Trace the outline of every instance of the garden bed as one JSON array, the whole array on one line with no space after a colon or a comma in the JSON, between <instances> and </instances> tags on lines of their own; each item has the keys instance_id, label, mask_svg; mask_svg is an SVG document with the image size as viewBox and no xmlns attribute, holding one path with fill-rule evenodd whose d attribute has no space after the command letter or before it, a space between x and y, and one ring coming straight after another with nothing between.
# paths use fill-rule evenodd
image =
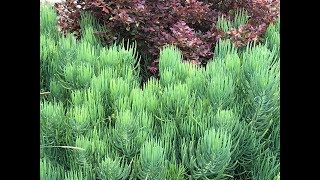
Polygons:
<instances>
[{"instance_id":1,"label":"garden bed","mask_svg":"<svg viewBox=\"0 0 320 180\"><path fill-rule=\"evenodd\" d=\"M40 95L40 179L199 179L231 179L280 180L280 20L270 24L263 35L266 40L259 42L252 42L240 48L230 39L219 39L211 53L215 56L207 62L205 67L184 59L184 52L178 47L172 44L168 44L160 48L156 68L160 71L147 79L141 70L143 57L140 52L138 42L122 39L115 43L107 44L100 36L96 36L94 31L104 28L92 13L83 13L80 20L81 34L62 33L57 30L58 23L56 11L51 7L42 5L40 13Z\"/></svg>"}]
</instances>

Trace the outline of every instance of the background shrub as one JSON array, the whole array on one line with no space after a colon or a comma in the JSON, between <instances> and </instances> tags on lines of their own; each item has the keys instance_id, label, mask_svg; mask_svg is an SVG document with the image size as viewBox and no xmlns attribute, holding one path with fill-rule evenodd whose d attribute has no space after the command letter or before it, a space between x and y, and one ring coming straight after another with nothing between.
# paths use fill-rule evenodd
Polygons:
<instances>
[{"instance_id":1,"label":"background shrub","mask_svg":"<svg viewBox=\"0 0 320 180\"><path fill-rule=\"evenodd\" d=\"M132 0L128 1L82 0L76 1L68 0L64 3L59 3L55 5L57 11L59 15L59 26L63 32L73 32L78 38L83 33L87 34L92 32L106 44L123 39L129 40L137 42L138 52L142 56L141 67L147 77L158 74L158 65L160 51L165 45L172 44L179 48L182 52L184 60L189 61L195 64L201 64L205 65L215 54L211 51L216 47L216 42L220 39L229 39L238 47L246 46L250 42L261 41L264 33L269 24L275 22L279 16L280 4L280 0L238 0L234 1L228 0L168 0L164 1L156 0ZM101 25L100 27L92 30L83 30L80 24L82 12L89 12L98 19L97 23Z\"/></svg>"}]
</instances>

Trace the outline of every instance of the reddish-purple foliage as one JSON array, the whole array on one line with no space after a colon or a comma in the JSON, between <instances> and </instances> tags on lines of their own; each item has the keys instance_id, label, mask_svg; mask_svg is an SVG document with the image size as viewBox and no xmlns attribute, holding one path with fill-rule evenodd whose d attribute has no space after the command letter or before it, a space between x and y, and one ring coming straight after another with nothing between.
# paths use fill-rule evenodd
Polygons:
<instances>
[{"instance_id":1,"label":"reddish-purple foliage","mask_svg":"<svg viewBox=\"0 0 320 180\"><path fill-rule=\"evenodd\" d=\"M196 35L192 28L191 28L183 21L179 21L170 28L173 36L174 37L174 41L172 44L176 45L183 52L183 56L188 58L187 60L191 61L195 63L200 63L200 57L208 57L212 56L211 47L212 49L212 43L214 42L209 43L204 41L200 38L200 34Z\"/></svg>"},{"instance_id":2,"label":"reddish-purple foliage","mask_svg":"<svg viewBox=\"0 0 320 180\"><path fill-rule=\"evenodd\" d=\"M240 1L238 0L238 6L245 8L249 13L252 16L249 23L253 26L258 26L264 23L264 24L269 25L270 22L272 22L276 21L280 14L280 0L245 0Z\"/></svg>"},{"instance_id":3,"label":"reddish-purple foliage","mask_svg":"<svg viewBox=\"0 0 320 180\"><path fill-rule=\"evenodd\" d=\"M266 24L264 23L260 25L256 27L255 27L249 24L240 25L238 28L231 28L231 30L226 32L220 31L218 29L216 37L218 39L230 39L231 42L237 47L241 47L245 46L250 42L254 42L254 41L258 42L260 41L262 36L266 29Z\"/></svg>"},{"instance_id":4,"label":"reddish-purple foliage","mask_svg":"<svg viewBox=\"0 0 320 180\"><path fill-rule=\"evenodd\" d=\"M185 60L190 61L196 64L204 64L213 57L213 52L214 46L218 39L223 38L229 39L239 47L244 46L249 42L259 40L269 24L271 22L275 21L279 15L279 0L179 0L77 0L68 0L64 3L56 4L56 7L59 14L59 24L63 32L75 32L78 36L80 32L79 20L80 16L80 11L90 11L100 22L108 28L108 32L96 32L95 34L102 37L107 43L111 43L115 39L128 39L138 42L138 51L151 57L151 61L147 65L149 70L153 73L157 70L156 66L160 49L167 44L173 44L181 49ZM215 27L217 17L223 14L228 17L232 17L234 12L238 8L242 8L246 9L251 17L248 23L237 28L233 28L227 32L218 31Z\"/></svg>"},{"instance_id":5,"label":"reddish-purple foliage","mask_svg":"<svg viewBox=\"0 0 320 180\"><path fill-rule=\"evenodd\" d=\"M80 33L79 34L80 26L79 21L80 15L80 11L76 6L78 5L70 1L65 2L67 3L56 3L55 6L56 9L58 14L59 20L58 18L59 31L66 32L71 32L75 34L75 36L79 37Z\"/></svg>"}]
</instances>

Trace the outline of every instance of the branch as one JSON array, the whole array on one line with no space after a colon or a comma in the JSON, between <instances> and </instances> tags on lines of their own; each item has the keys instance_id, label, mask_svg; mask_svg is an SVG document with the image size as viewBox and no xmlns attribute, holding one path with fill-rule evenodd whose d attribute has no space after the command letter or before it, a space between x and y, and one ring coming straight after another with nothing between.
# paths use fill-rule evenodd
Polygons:
<instances>
[{"instance_id":1,"label":"branch","mask_svg":"<svg viewBox=\"0 0 320 180\"><path fill-rule=\"evenodd\" d=\"M81 150L85 150L85 149L77 147L69 146L40 146L40 148L51 148L49 147L57 148L61 148L72 149Z\"/></svg>"},{"instance_id":2,"label":"branch","mask_svg":"<svg viewBox=\"0 0 320 180\"><path fill-rule=\"evenodd\" d=\"M40 95L46 95L50 94L50 92L40 92Z\"/></svg>"}]
</instances>

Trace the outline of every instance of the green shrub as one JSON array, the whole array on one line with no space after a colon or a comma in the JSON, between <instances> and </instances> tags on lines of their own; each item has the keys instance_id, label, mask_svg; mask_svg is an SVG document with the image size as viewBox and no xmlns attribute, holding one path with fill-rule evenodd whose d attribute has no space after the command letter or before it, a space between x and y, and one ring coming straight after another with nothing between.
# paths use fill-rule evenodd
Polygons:
<instances>
[{"instance_id":1,"label":"green shrub","mask_svg":"<svg viewBox=\"0 0 320 180\"><path fill-rule=\"evenodd\" d=\"M58 28L58 20L57 15L54 8L52 6L48 5L42 5L44 6L40 6L40 32L48 37L50 37L54 39L55 41L59 37Z\"/></svg>"},{"instance_id":2,"label":"green shrub","mask_svg":"<svg viewBox=\"0 0 320 180\"><path fill-rule=\"evenodd\" d=\"M43 180L56 180L63 179L64 176L63 175L64 169L58 165L56 165L52 164L49 160L45 158L41 158L40 161L40 179Z\"/></svg>"},{"instance_id":3,"label":"green shrub","mask_svg":"<svg viewBox=\"0 0 320 180\"><path fill-rule=\"evenodd\" d=\"M126 179L130 174L130 166L124 163L126 162L118 158L114 160L110 158L106 158L99 164L99 168L98 172L99 172L98 176L100 179L113 180L122 179Z\"/></svg>"},{"instance_id":4,"label":"green shrub","mask_svg":"<svg viewBox=\"0 0 320 180\"><path fill-rule=\"evenodd\" d=\"M278 55L280 55L280 19L279 17L278 21L270 25L269 26L267 29L265 34L267 42L269 48L272 49L274 48L277 52Z\"/></svg>"},{"instance_id":5,"label":"green shrub","mask_svg":"<svg viewBox=\"0 0 320 180\"><path fill-rule=\"evenodd\" d=\"M182 160L185 165L189 170L191 172L191 176L196 179L217 178L222 177L225 170L230 161L231 151L231 143L232 145L230 134L220 129L216 130L214 129L210 129L205 131L203 136L199 138L197 144L194 139L189 142L185 141L182 147L182 156L183 154Z\"/></svg>"},{"instance_id":6,"label":"green shrub","mask_svg":"<svg viewBox=\"0 0 320 180\"><path fill-rule=\"evenodd\" d=\"M159 180L164 179L165 175L165 171L166 169L165 164L166 160L165 151L164 149L158 141L151 139L145 142L141 148L141 149L138 168L139 172L138 178L143 179L152 179Z\"/></svg>"}]
</instances>

